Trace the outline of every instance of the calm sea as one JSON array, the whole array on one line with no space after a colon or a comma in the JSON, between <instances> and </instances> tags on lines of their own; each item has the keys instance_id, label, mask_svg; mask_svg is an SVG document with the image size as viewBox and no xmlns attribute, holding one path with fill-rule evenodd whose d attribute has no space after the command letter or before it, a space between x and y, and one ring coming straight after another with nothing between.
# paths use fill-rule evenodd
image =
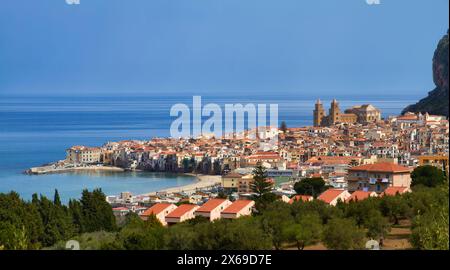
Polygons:
<instances>
[{"instance_id":1,"label":"calm sea","mask_svg":"<svg viewBox=\"0 0 450 270\"><path fill-rule=\"evenodd\" d=\"M74 173L32 176L21 174L25 169L65 158L65 149L73 145L97 146L109 141L128 139L149 139L155 136L168 136L170 125L174 118L169 115L170 107L177 103L184 103L192 107L192 96L183 95L147 96L122 96L56 97L10 96L0 95L0 192L16 191L28 200L35 193L51 196L57 187L64 202L71 198L78 198L83 188L93 188L100 187L108 194L118 194L122 191L129 191L138 194L190 183L195 180L191 177L166 174L144 173ZM295 96L290 95L240 96L223 94L215 96L202 96L202 104L217 103L222 106L229 103L279 104L279 122L286 121L289 127L310 125L312 121L312 112L315 97ZM366 96L356 97L336 96L342 109L358 104L371 103L382 110L383 116L396 115L407 105L415 102L419 97L406 98L393 96L374 97ZM335 97L323 97L325 108L329 107L330 100Z\"/></svg>"}]
</instances>

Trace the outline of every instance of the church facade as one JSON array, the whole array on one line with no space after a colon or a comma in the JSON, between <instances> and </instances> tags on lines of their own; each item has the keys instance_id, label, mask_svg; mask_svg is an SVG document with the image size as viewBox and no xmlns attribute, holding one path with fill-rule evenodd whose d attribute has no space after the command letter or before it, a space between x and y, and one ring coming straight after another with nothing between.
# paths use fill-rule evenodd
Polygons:
<instances>
[{"instance_id":1,"label":"church facade","mask_svg":"<svg viewBox=\"0 0 450 270\"><path fill-rule=\"evenodd\" d=\"M322 127L331 126L340 123L355 123L366 124L371 122L375 122L381 119L381 112L374 106L369 104L354 106L351 108L345 110L343 114L340 109L339 104L336 99L333 99L327 116L321 100L317 100L313 114L313 123L315 127Z\"/></svg>"}]
</instances>

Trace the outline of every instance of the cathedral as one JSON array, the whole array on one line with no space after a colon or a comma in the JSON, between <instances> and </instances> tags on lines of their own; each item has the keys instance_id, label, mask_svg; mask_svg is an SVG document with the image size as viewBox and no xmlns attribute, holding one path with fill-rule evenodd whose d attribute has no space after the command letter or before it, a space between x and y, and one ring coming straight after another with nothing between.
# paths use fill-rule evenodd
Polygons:
<instances>
[{"instance_id":1,"label":"cathedral","mask_svg":"<svg viewBox=\"0 0 450 270\"><path fill-rule=\"evenodd\" d=\"M363 105L355 106L344 111L344 113L340 112L339 104L336 99L332 100L328 115L326 115L323 105L319 99L315 104L315 108L313 112L314 120L314 126L317 127L331 126L340 123L355 123L366 124L370 122L374 122L381 119L381 112L376 108L372 105L368 104Z\"/></svg>"}]
</instances>

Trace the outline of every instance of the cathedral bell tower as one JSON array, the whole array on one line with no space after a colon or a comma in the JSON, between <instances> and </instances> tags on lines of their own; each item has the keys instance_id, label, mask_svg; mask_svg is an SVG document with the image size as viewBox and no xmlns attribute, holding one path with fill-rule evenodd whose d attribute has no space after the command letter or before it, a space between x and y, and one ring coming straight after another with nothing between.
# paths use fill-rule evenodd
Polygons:
<instances>
[{"instance_id":1,"label":"cathedral bell tower","mask_svg":"<svg viewBox=\"0 0 450 270\"><path fill-rule=\"evenodd\" d=\"M340 122L340 116L341 112L340 111L339 104L336 99L333 99L332 103L331 101L331 106L329 112L329 119L331 123L329 124L333 124L333 125L338 122Z\"/></svg>"},{"instance_id":2,"label":"cathedral bell tower","mask_svg":"<svg viewBox=\"0 0 450 270\"><path fill-rule=\"evenodd\" d=\"M315 108L313 112L314 121L313 123L315 127L320 127L322 123L322 121L325 116L325 112L322 104L320 100L321 99L318 99L315 105Z\"/></svg>"}]
</instances>

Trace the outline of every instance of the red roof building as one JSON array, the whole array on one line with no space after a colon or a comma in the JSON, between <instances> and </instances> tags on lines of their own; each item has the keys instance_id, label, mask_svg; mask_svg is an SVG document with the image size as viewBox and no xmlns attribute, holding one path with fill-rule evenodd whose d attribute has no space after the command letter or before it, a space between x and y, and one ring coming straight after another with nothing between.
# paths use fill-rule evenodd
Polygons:
<instances>
[{"instance_id":1,"label":"red roof building","mask_svg":"<svg viewBox=\"0 0 450 270\"><path fill-rule=\"evenodd\" d=\"M391 186L393 187L388 187L382 194L382 196L394 196L398 194L401 194L399 195L409 192L411 192L411 189L407 187L399 187Z\"/></svg>"},{"instance_id":2,"label":"red roof building","mask_svg":"<svg viewBox=\"0 0 450 270\"><path fill-rule=\"evenodd\" d=\"M411 184L411 179L410 175L411 169L394 163L382 162L380 163L370 164L352 167L348 170L349 174L347 178L348 184L348 189L350 192L358 190L367 191L374 191L381 194L387 188L393 186L405 187L409 188Z\"/></svg>"},{"instance_id":3,"label":"red roof building","mask_svg":"<svg viewBox=\"0 0 450 270\"><path fill-rule=\"evenodd\" d=\"M195 218L194 212L199 208L199 206L191 204L182 204L174 210L168 214L165 218L166 221L169 225L179 223L190 219Z\"/></svg>"},{"instance_id":4,"label":"red roof building","mask_svg":"<svg viewBox=\"0 0 450 270\"><path fill-rule=\"evenodd\" d=\"M202 216L207 218L211 221L218 219L221 217L220 215L223 210L228 207L231 203L229 200L225 199L210 199L194 212L194 215L198 216Z\"/></svg>"},{"instance_id":5,"label":"red roof building","mask_svg":"<svg viewBox=\"0 0 450 270\"><path fill-rule=\"evenodd\" d=\"M232 219L241 217L242 216L246 216L251 215L253 206L255 205L255 202L251 200L236 200L230 205L221 212L221 217L224 218L228 218Z\"/></svg>"},{"instance_id":6,"label":"red roof building","mask_svg":"<svg viewBox=\"0 0 450 270\"><path fill-rule=\"evenodd\" d=\"M173 204L165 203L157 203L148 209L142 214L140 216L143 220L147 220L149 216L154 215L155 215L158 220L164 225L167 225L167 223L164 218L171 212L178 207L177 206Z\"/></svg>"},{"instance_id":7,"label":"red roof building","mask_svg":"<svg viewBox=\"0 0 450 270\"><path fill-rule=\"evenodd\" d=\"M353 192L350 197L346 200L347 202L354 201L354 202L359 201L366 199L370 197L376 197L378 196L376 192L372 192L366 191L358 190L354 192Z\"/></svg>"},{"instance_id":8,"label":"red roof building","mask_svg":"<svg viewBox=\"0 0 450 270\"><path fill-rule=\"evenodd\" d=\"M339 200L343 202L344 202L351 196L349 192L347 190L339 189L328 189L320 195L317 199L322 201L330 205L335 206Z\"/></svg>"}]
</instances>

